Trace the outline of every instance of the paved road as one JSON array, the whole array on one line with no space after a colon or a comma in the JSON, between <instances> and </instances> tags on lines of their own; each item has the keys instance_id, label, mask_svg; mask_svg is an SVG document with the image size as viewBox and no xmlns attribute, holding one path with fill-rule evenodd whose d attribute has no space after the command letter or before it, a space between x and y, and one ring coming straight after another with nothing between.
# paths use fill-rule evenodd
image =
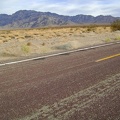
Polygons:
<instances>
[{"instance_id":1,"label":"paved road","mask_svg":"<svg viewBox=\"0 0 120 120\"><path fill-rule=\"evenodd\" d=\"M0 120L119 120L120 118L120 44L115 44L117 45L108 46L91 50L73 53L49 58L40 60L36 60L27 62L10 65L2 66L0 68Z\"/></svg>"}]
</instances>

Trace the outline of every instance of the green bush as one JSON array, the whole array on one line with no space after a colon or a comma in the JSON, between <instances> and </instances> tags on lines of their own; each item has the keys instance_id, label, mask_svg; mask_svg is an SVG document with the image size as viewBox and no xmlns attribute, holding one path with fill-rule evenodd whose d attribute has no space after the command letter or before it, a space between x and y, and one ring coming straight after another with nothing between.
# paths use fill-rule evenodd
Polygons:
<instances>
[{"instance_id":1,"label":"green bush","mask_svg":"<svg viewBox=\"0 0 120 120\"><path fill-rule=\"evenodd\" d=\"M110 38L106 38L105 41L106 42L110 42L112 40Z\"/></svg>"},{"instance_id":2,"label":"green bush","mask_svg":"<svg viewBox=\"0 0 120 120\"><path fill-rule=\"evenodd\" d=\"M116 20L111 24L111 28L113 32L114 31L120 30L120 20Z\"/></svg>"},{"instance_id":3,"label":"green bush","mask_svg":"<svg viewBox=\"0 0 120 120\"><path fill-rule=\"evenodd\" d=\"M30 50L29 46L25 45L23 45L22 44L21 49L24 53L29 53L30 51Z\"/></svg>"},{"instance_id":4,"label":"green bush","mask_svg":"<svg viewBox=\"0 0 120 120\"><path fill-rule=\"evenodd\" d=\"M114 39L115 40L120 40L120 36L119 36Z\"/></svg>"}]
</instances>

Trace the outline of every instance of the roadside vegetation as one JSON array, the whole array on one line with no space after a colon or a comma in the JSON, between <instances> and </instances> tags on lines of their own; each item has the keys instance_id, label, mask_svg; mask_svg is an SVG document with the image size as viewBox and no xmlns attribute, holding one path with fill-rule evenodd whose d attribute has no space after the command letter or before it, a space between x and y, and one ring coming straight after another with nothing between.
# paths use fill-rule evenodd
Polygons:
<instances>
[{"instance_id":1,"label":"roadside vegetation","mask_svg":"<svg viewBox=\"0 0 120 120\"><path fill-rule=\"evenodd\" d=\"M21 48L22 51L26 54L30 52L30 49L29 45L22 45Z\"/></svg>"},{"instance_id":2,"label":"roadside vegetation","mask_svg":"<svg viewBox=\"0 0 120 120\"><path fill-rule=\"evenodd\" d=\"M112 32L113 31L115 31L120 30L120 20L118 20L114 21L111 25Z\"/></svg>"},{"instance_id":3,"label":"roadside vegetation","mask_svg":"<svg viewBox=\"0 0 120 120\"><path fill-rule=\"evenodd\" d=\"M106 43L111 42L111 39L110 38L106 38L105 41Z\"/></svg>"},{"instance_id":4,"label":"roadside vegetation","mask_svg":"<svg viewBox=\"0 0 120 120\"><path fill-rule=\"evenodd\" d=\"M118 31L113 31L116 30L120 30L120 21L116 21L109 25L93 25L73 26L63 26L57 27L41 28L27 29L7 30L0 30L0 54L1 60L3 56L6 60L8 56L9 57L15 57L28 56L34 54L41 54L41 55L55 52L59 52L68 50L77 49L81 47L91 46L94 45L106 43L119 41L120 39L120 32Z\"/></svg>"}]
</instances>

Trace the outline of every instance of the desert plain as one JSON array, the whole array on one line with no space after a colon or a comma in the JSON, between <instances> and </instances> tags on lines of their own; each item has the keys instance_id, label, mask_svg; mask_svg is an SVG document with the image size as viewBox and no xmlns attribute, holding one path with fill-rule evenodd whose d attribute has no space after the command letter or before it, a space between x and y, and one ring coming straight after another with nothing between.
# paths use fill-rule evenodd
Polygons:
<instances>
[{"instance_id":1,"label":"desert plain","mask_svg":"<svg viewBox=\"0 0 120 120\"><path fill-rule=\"evenodd\" d=\"M112 42L120 41L120 31L112 31L110 26L99 26L92 25L88 26L77 26L57 27L40 28L28 29L0 30L0 61L8 60L12 59L21 58L28 56L32 56L48 54L65 51L81 48L86 47Z\"/></svg>"}]
</instances>

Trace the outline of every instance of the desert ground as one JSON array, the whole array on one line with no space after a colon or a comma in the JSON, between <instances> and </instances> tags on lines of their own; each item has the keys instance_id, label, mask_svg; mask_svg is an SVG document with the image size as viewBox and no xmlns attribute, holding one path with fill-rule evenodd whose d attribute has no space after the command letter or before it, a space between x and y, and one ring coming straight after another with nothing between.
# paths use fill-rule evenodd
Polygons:
<instances>
[{"instance_id":1,"label":"desert ground","mask_svg":"<svg viewBox=\"0 0 120 120\"><path fill-rule=\"evenodd\" d=\"M76 49L84 47L91 46L99 44L103 44L105 43L119 41L120 39L120 31L114 31L116 32L111 31L111 30L110 26L71 26L67 27L60 27L42 28L30 29L10 30L0 30L0 61L1 61L18 58L25 57L25 56L38 55L50 54L51 53L64 51L69 50Z\"/></svg>"}]
</instances>

